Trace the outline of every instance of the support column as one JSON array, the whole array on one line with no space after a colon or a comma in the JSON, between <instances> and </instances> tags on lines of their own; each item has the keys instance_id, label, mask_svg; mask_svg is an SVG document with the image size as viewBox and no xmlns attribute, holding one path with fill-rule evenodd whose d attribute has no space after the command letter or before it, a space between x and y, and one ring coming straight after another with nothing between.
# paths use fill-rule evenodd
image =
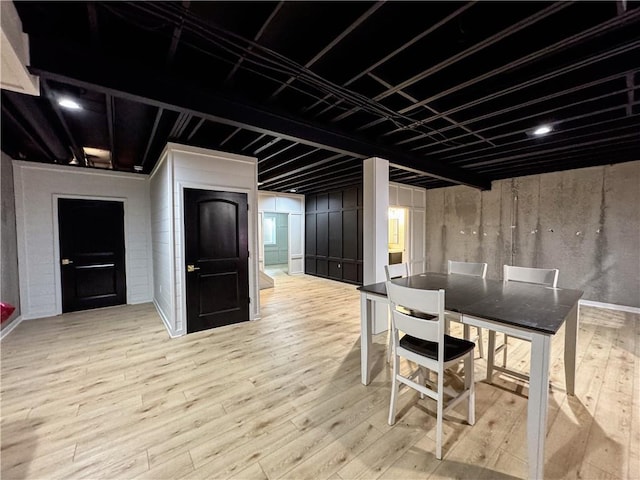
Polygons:
<instances>
[{"instance_id":1,"label":"support column","mask_svg":"<svg viewBox=\"0 0 640 480\"><path fill-rule=\"evenodd\" d=\"M388 262L388 219L389 197L389 161L380 158L375 157L364 160L363 165L363 283L368 284L386 281L384 267ZM373 333L376 334L388 329L388 309L387 305L376 302L373 314Z\"/></svg>"}]
</instances>

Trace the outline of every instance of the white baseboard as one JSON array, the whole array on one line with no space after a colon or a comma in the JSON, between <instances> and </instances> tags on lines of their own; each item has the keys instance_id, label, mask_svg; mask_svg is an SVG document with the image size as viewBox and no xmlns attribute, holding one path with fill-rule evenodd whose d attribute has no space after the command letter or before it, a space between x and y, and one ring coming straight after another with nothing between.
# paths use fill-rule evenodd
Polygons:
<instances>
[{"instance_id":1,"label":"white baseboard","mask_svg":"<svg viewBox=\"0 0 640 480\"><path fill-rule=\"evenodd\" d=\"M594 301L586 300L580 300L579 303L580 306L587 306L600 308L631 313L640 314L640 308L636 307L613 304Z\"/></svg>"},{"instance_id":2,"label":"white baseboard","mask_svg":"<svg viewBox=\"0 0 640 480\"><path fill-rule=\"evenodd\" d=\"M139 299L132 301L128 301L127 304L132 305L137 305L147 303L151 303L153 302L153 298L147 298L145 299Z\"/></svg>"},{"instance_id":3,"label":"white baseboard","mask_svg":"<svg viewBox=\"0 0 640 480\"><path fill-rule=\"evenodd\" d=\"M171 338L177 338L181 336L183 334L175 333L173 330L170 325L169 321L166 317L164 313L159 306L155 299L153 299L152 302L157 312L162 320L165 327L168 333Z\"/></svg>"},{"instance_id":4,"label":"white baseboard","mask_svg":"<svg viewBox=\"0 0 640 480\"><path fill-rule=\"evenodd\" d=\"M23 317L20 315L14 319L9 323L7 327L3 328L1 332L0 333L0 340L4 339L7 336L23 321Z\"/></svg>"}]
</instances>

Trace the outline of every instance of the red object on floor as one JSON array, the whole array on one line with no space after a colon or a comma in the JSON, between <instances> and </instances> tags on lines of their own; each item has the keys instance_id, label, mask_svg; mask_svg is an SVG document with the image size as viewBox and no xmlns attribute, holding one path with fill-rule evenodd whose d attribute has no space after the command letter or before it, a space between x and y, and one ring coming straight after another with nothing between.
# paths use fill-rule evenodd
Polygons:
<instances>
[{"instance_id":1,"label":"red object on floor","mask_svg":"<svg viewBox=\"0 0 640 480\"><path fill-rule=\"evenodd\" d=\"M7 303L1 302L0 303L0 323L2 323L7 320L8 320L10 316L11 316L15 309L15 307Z\"/></svg>"}]
</instances>

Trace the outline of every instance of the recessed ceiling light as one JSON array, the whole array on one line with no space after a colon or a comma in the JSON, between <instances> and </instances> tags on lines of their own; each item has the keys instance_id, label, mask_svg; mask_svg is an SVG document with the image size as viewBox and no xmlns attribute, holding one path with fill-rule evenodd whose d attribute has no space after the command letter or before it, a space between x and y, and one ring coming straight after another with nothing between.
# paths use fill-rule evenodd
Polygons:
<instances>
[{"instance_id":1,"label":"recessed ceiling light","mask_svg":"<svg viewBox=\"0 0 640 480\"><path fill-rule=\"evenodd\" d=\"M551 126L549 125L542 125L538 127L533 131L533 135L540 136L545 135L553 130Z\"/></svg>"},{"instance_id":2,"label":"recessed ceiling light","mask_svg":"<svg viewBox=\"0 0 640 480\"><path fill-rule=\"evenodd\" d=\"M143 171L143 166L139 165L134 165L134 171L139 172Z\"/></svg>"},{"instance_id":3,"label":"recessed ceiling light","mask_svg":"<svg viewBox=\"0 0 640 480\"><path fill-rule=\"evenodd\" d=\"M72 110L78 110L82 108L80 104L79 104L75 101L69 98L63 97L58 100L58 104L63 107Z\"/></svg>"},{"instance_id":4,"label":"recessed ceiling light","mask_svg":"<svg viewBox=\"0 0 640 480\"><path fill-rule=\"evenodd\" d=\"M298 192L297 191L297 189L295 188L293 188L289 190L289 192L294 193Z\"/></svg>"}]
</instances>

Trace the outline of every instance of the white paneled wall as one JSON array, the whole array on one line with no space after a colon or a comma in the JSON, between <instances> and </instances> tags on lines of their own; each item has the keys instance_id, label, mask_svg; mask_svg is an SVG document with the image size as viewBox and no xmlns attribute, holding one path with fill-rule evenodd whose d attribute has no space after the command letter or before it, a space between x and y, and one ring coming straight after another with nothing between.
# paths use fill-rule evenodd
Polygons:
<instances>
[{"instance_id":1,"label":"white paneled wall","mask_svg":"<svg viewBox=\"0 0 640 480\"><path fill-rule=\"evenodd\" d=\"M172 335L174 334L175 305L173 257L172 199L172 174L169 162L165 162L167 154L166 151L150 177L149 183L151 204L150 209L152 245L153 271L154 269L153 301L167 328Z\"/></svg>"},{"instance_id":2,"label":"white paneled wall","mask_svg":"<svg viewBox=\"0 0 640 480\"><path fill-rule=\"evenodd\" d=\"M288 273L293 274L304 273L304 211L305 199L304 195L291 194L287 194L275 192L258 191L258 206L260 227L259 230L259 266L262 271L264 268L264 251L262 239L261 226L264 212L275 213L287 213L289 218L288 222L289 242L288 241L289 250Z\"/></svg>"},{"instance_id":3,"label":"white paneled wall","mask_svg":"<svg viewBox=\"0 0 640 480\"><path fill-rule=\"evenodd\" d=\"M110 171L100 171L63 166L49 166L30 162L14 161L14 185L16 200L16 222L18 241L18 255L20 274L21 315L26 319L56 315L62 313L57 207L57 198L77 198L120 201L124 202L125 228L127 303L131 304L151 301L153 270L151 256L151 239L149 224L149 188L146 176Z\"/></svg>"},{"instance_id":4,"label":"white paneled wall","mask_svg":"<svg viewBox=\"0 0 640 480\"><path fill-rule=\"evenodd\" d=\"M255 158L236 155L177 144L169 142L151 176L151 194L153 199L163 194L164 198L158 205L151 203L151 215L155 222L152 226L154 233L154 265L158 265L164 272L168 272L172 298L168 301L164 300L166 279L156 279L154 286L154 302L164 320L171 335L178 336L186 333L186 326L184 242L183 197L185 188L247 193L249 208L249 222L248 229L250 256L249 261L249 289L251 301L250 319L259 318L257 214L257 164ZM168 241L168 249L164 246ZM166 217L168 223L163 223Z\"/></svg>"},{"instance_id":5,"label":"white paneled wall","mask_svg":"<svg viewBox=\"0 0 640 480\"><path fill-rule=\"evenodd\" d=\"M421 273L425 271L426 250L425 238L426 216L426 189L392 182L389 182L389 207L402 207L407 208L409 215L408 261L412 274Z\"/></svg>"}]
</instances>

